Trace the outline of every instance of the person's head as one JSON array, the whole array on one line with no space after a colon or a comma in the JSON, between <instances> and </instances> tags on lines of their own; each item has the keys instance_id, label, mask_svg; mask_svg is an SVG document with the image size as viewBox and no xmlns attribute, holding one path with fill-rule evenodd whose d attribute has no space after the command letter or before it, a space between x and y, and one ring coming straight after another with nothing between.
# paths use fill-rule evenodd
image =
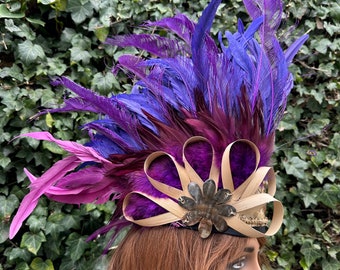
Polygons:
<instances>
[{"instance_id":1,"label":"person's head","mask_svg":"<svg viewBox=\"0 0 340 270\"><path fill-rule=\"evenodd\" d=\"M258 270L263 263L265 259L261 251L265 243L265 238L249 238L232 236L218 233L212 234L208 239L203 239L197 235L197 231L183 228L177 228L170 226L163 226L150 228L133 227L123 241L113 252L109 270L138 270L151 269L174 270L232 270L236 269L247 270Z\"/></svg>"}]
</instances>

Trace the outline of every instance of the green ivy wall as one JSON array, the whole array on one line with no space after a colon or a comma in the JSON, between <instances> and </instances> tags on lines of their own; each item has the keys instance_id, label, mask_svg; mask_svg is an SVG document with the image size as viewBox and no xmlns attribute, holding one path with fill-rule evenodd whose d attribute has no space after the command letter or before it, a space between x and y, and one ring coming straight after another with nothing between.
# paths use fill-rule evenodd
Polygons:
<instances>
[{"instance_id":1,"label":"green ivy wall","mask_svg":"<svg viewBox=\"0 0 340 270\"><path fill-rule=\"evenodd\" d=\"M166 16L171 16L180 11L196 20L208 1L165 0L161 1L143 0L72 0L6 1L0 0L0 184L0 269L65 269L105 269L108 258L101 255L109 236L103 236L91 242L86 242L87 236L107 222L115 204L74 206L58 204L43 198L34 212L27 220L17 236L13 240L8 239L9 224L20 202L28 191L28 180L22 171L25 167L38 176L65 153L52 144L28 139L11 139L20 134L31 131L48 130L61 139L76 140L80 138L80 125L96 116L88 114L47 115L32 121L31 117L41 109L60 106L65 95L72 95L64 89L53 89L49 83L51 77L64 74L86 87L93 89L104 95L114 92L129 91L131 84L130 79L122 76L114 77L110 70L118 56L127 51L103 45L105 38L111 35L143 31L137 26L145 20L154 20ZM340 37L340 6L336 0L286 1L285 16L280 34L283 45L289 45L295 37L308 31L310 38L297 57L292 67L296 80L285 116L277 132L276 151L273 161L278 180L277 198L284 202L286 213L283 227L277 235L269 240L268 254L274 269L316 269L335 270L340 269L340 107L339 61ZM235 30L237 17L248 20L241 0L225 1L219 10L214 24L213 33L226 29Z\"/></svg>"}]
</instances>

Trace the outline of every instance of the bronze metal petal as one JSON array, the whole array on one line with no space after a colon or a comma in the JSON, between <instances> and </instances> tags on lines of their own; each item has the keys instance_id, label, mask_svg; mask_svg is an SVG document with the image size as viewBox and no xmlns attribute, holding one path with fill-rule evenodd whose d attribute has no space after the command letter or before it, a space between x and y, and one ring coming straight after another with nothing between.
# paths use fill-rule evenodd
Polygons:
<instances>
[{"instance_id":1,"label":"bronze metal petal","mask_svg":"<svg viewBox=\"0 0 340 270\"><path fill-rule=\"evenodd\" d=\"M236 211L235 207L234 207L230 205L220 205L216 207L217 210L219 215L227 217L235 216L236 215Z\"/></svg>"},{"instance_id":2,"label":"bronze metal petal","mask_svg":"<svg viewBox=\"0 0 340 270\"><path fill-rule=\"evenodd\" d=\"M188 190L190 194L194 199L197 203L200 203L202 199L203 195L202 197L202 192L198 184L194 182L190 182L188 186Z\"/></svg>"},{"instance_id":3,"label":"bronze metal petal","mask_svg":"<svg viewBox=\"0 0 340 270\"><path fill-rule=\"evenodd\" d=\"M196 203L194 199L184 196L181 196L178 200L178 204L182 207L190 211L195 209L196 205Z\"/></svg>"},{"instance_id":4,"label":"bronze metal petal","mask_svg":"<svg viewBox=\"0 0 340 270\"><path fill-rule=\"evenodd\" d=\"M209 219L207 219L203 218L200 222L199 224L198 231L201 238L205 238L209 237L212 231L212 221Z\"/></svg>"},{"instance_id":5,"label":"bronze metal petal","mask_svg":"<svg viewBox=\"0 0 340 270\"><path fill-rule=\"evenodd\" d=\"M203 185L203 194L204 200L208 201L212 201L214 197L214 195L216 191L216 185L214 181L210 179L206 181L205 181Z\"/></svg>"}]
</instances>

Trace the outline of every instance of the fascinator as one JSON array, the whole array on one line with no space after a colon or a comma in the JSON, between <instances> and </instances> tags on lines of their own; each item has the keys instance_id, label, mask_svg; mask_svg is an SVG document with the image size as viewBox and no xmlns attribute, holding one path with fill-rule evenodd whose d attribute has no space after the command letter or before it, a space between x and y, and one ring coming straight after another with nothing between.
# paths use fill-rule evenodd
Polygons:
<instances>
[{"instance_id":1,"label":"fascinator","mask_svg":"<svg viewBox=\"0 0 340 270\"><path fill-rule=\"evenodd\" d=\"M203 12L197 24L182 14L152 22L145 22L145 27L166 29L169 37L156 34L137 34L118 36L108 39L107 44L124 47L131 46L147 52L152 56L147 58L131 55L122 55L112 72L125 71L137 79L129 94L123 93L107 97L101 96L64 77L57 78L52 84L64 86L75 93L76 97L66 99L63 107L44 111L39 114L84 111L98 113L98 119L82 126L88 132L88 142L83 145L75 142L56 139L49 132L35 132L22 135L27 137L54 142L70 154L57 162L39 178L26 171L31 182L30 191L23 200L11 224L10 238L14 237L24 221L34 209L42 195L59 202L74 204L96 203L100 204L112 200L116 201L116 208L109 223L94 233L92 237L112 230L116 233L132 223L147 227L167 225L198 230L199 237L206 238L212 233L223 233L248 237L261 237L274 234L279 230L283 217L283 205L274 198L276 186L274 172L269 162L274 150L275 131L284 112L288 95L293 86L293 78L288 68L293 58L308 36L303 35L284 51L275 35L282 18L281 0L243 0L252 21L246 28L239 19L236 33L219 33L217 43L209 33L216 12L221 1L212 0ZM272 204L270 215L267 210L267 204Z\"/></svg>"}]
</instances>

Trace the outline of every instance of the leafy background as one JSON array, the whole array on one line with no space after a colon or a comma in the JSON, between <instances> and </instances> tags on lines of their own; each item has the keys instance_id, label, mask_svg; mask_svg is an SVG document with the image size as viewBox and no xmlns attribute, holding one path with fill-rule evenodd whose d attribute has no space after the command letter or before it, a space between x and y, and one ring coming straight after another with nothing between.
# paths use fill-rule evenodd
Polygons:
<instances>
[{"instance_id":1,"label":"leafy background","mask_svg":"<svg viewBox=\"0 0 340 270\"><path fill-rule=\"evenodd\" d=\"M64 89L53 89L49 83L51 77L64 74L86 87L91 88L104 95L114 92L130 90L131 80L121 75L114 77L110 71L117 57L127 51L106 46L103 42L108 35L136 32L144 30L139 26L144 20L154 20L166 16L171 16L180 11L196 20L208 1L166 0L159 1L145 0L73 0L0 1L0 141L1 145L0 164L0 269L104 269L108 261L107 256L101 255L109 236L102 236L91 242L86 241L87 236L107 222L114 208L114 204L72 206L55 203L43 198L34 212L24 224L18 235L12 240L8 240L8 230L11 219L28 189L28 181L22 170L26 166L33 174L39 175L64 153L52 144L26 139L12 139L17 135L31 131L48 130L61 139L78 140L81 136L80 125L96 116L88 114L48 115L34 120L30 118L41 109L59 106L65 96L72 94ZM336 0L286 1L285 15L280 36L284 46L290 44L295 37L309 31L310 38L297 57L292 68L296 81L285 116L277 132L276 154L273 160L278 179L278 198L285 204L286 212L283 228L275 237L270 238L267 253L275 269L340 269L340 221L340 180L340 107L339 60L340 6ZM248 20L241 0L225 2L218 11L213 30L214 35L220 29L234 29L238 17Z\"/></svg>"}]
</instances>

